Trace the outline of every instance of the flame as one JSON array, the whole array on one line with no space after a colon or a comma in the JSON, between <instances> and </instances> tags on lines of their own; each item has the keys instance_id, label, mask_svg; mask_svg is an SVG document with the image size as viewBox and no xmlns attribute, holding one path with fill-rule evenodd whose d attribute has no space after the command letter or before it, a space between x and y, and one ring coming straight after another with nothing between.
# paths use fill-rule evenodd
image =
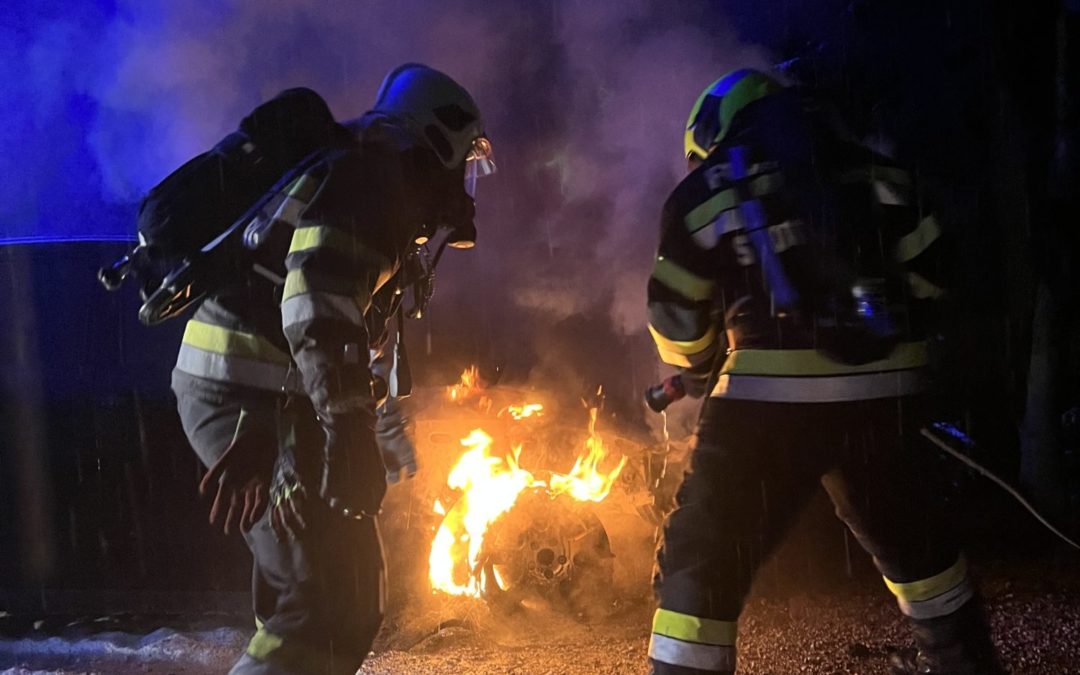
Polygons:
<instances>
[{"instance_id":1,"label":"flame","mask_svg":"<svg viewBox=\"0 0 1080 675\"><path fill-rule=\"evenodd\" d=\"M466 450L451 470L447 480L448 486L463 493L455 505L447 512L437 500L434 512L445 515L434 537L429 558L429 578L433 588L451 595L479 597L484 585L483 565L481 559L485 535L492 524L513 507L521 493L530 488L543 489L551 499L564 494L578 501L600 502L608 496L615 481L628 459L622 455L615 468L605 474L599 467L606 455L602 440L596 430L597 411L593 408L590 412L589 435L585 447L568 474L552 473L550 482L541 481L519 464L521 446L514 447L510 453L500 457L492 454L493 439L481 429L475 429L460 442ZM495 582L504 588L505 580L496 576ZM543 408L537 405L535 413Z\"/></svg>"},{"instance_id":2,"label":"flame","mask_svg":"<svg viewBox=\"0 0 1080 675\"><path fill-rule=\"evenodd\" d=\"M543 415L544 405L537 403L527 403L517 406L511 405L499 412L499 417L504 413L509 414L513 419L518 421L535 416L537 417Z\"/></svg>"},{"instance_id":3,"label":"flame","mask_svg":"<svg viewBox=\"0 0 1080 675\"><path fill-rule=\"evenodd\" d=\"M492 400L483 394L484 388L480 381L479 369L475 364L463 370L458 383L447 388L448 397L452 402L463 404L475 399L477 408L486 413L490 411Z\"/></svg>"},{"instance_id":4,"label":"flame","mask_svg":"<svg viewBox=\"0 0 1080 675\"><path fill-rule=\"evenodd\" d=\"M479 376L479 371L477 365L472 365L464 370L460 377L459 383L448 387L448 394L451 400L455 402L460 402L466 399L478 388Z\"/></svg>"},{"instance_id":5,"label":"flame","mask_svg":"<svg viewBox=\"0 0 1080 675\"><path fill-rule=\"evenodd\" d=\"M567 494L579 501L600 502L608 496L615 481L627 462L627 457L623 455L614 469L607 473L600 471L599 466L606 455L602 439L596 430L597 408L590 408L589 437L586 441L586 452L578 457L569 474L552 473L550 480L550 492L554 495Z\"/></svg>"},{"instance_id":6,"label":"flame","mask_svg":"<svg viewBox=\"0 0 1080 675\"><path fill-rule=\"evenodd\" d=\"M434 503L433 510L436 514L440 515L445 516L447 512L440 500L436 499Z\"/></svg>"},{"instance_id":7,"label":"flame","mask_svg":"<svg viewBox=\"0 0 1080 675\"><path fill-rule=\"evenodd\" d=\"M492 438L480 429L475 429L460 442L467 449L451 471L447 481L449 487L463 491L463 495L446 516L436 534L429 560L429 577L434 588L450 594L479 597L481 588L479 557L487 529L497 518L512 508L520 493L529 487L544 484L537 481L531 473L518 465L520 446L502 458L491 456ZM461 579L460 567L465 567L465 579Z\"/></svg>"}]
</instances>

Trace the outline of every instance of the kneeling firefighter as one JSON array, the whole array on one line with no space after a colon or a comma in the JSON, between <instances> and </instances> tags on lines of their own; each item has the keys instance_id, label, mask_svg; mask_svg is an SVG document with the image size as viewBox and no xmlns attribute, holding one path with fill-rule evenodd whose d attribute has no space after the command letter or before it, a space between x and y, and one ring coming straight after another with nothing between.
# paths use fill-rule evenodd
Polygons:
<instances>
[{"instance_id":1,"label":"kneeling firefighter","mask_svg":"<svg viewBox=\"0 0 1080 675\"><path fill-rule=\"evenodd\" d=\"M208 470L201 488L216 492L210 520L241 528L254 557L253 598L258 630L232 672L238 675L259 673L352 674L361 666L381 623L385 585L383 560L376 519L388 482L412 475L416 468L408 422L399 399L408 393L407 365L401 355L400 304L406 287L428 284L432 265L420 247L445 229L444 245L467 249L476 241L473 220L475 178L494 169L480 113L471 96L449 76L423 65L407 64L391 72L382 83L374 109L356 121L271 200L261 216L268 242L280 241L277 282L272 269L245 276L210 293L187 325L172 380L185 433Z\"/></svg>"},{"instance_id":2,"label":"kneeling firefighter","mask_svg":"<svg viewBox=\"0 0 1080 675\"><path fill-rule=\"evenodd\" d=\"M1000 673L986 621L964 559L944 524L942 499L926 462L919 461L919 429L925 422L928 352L926 326L941 290L944 244L934 214L921 212L912 174L850 139L814 96L783 86L761 72L740 69L711 84L699 97L686 124L685 147L690 171L669 197L663 209L659 250L648 286L649 327L663 361L679 368L686 392L706 398L690 465L664 529L654 582L658 598L649 651L653 673L735 673L737 620L758 567L774 549L820 480L844 523L873 560L912 626L918 649L892 655L893 673Z\"/></svg>"}]
</instances>

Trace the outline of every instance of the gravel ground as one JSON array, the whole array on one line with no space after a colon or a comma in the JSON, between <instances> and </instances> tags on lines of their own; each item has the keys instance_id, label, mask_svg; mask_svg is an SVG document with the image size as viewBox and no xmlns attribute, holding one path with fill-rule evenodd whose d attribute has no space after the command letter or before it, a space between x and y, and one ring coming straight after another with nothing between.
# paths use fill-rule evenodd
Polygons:
<instances>
[{"instance_id":1,"label":"gravel ground","mask_svg":"<svg viewBox=\"0 0 1080 675\"><path fill-rule=\"evenodd\" d=\"M471 631L451 628L405 651L392 649L376 653L361 671L371 675L406 673L421 675L492 674L548 675L576 673L602 675L646 672L647 628L651 609L641 605L597 625L577 625L565 619L536 618L505 621L498 630ZM796 673L868 675L885 672L888 649L908 644L906 629L893 604L880 594L842 597L795 596L785 600L761 599L750 602L740 628L740 672L749 675L784 675ZM1080 593L1037 594L1005 588L990 601L995 638L1010 672L1020 675L1061 675L1080 672Z\"/></svg>"},{"instance_id":2,"label":"gravel ground","mask_svg":"<svg viewBox=\"0 0 1080 675\"><path fill-rule=\"evenodd\" d=\"M610 675L647 672L646 653L651 606L646 600L613 605L603 620L580 621L567 614L545 610L528 610L515 615L495 614L476 604L448 603L424 615L395 614L387 621L374 653L362 669L364 675L555 674ZM749 675L786 675L795 673L871 675L884 672L888 650L908 644L905 626L878 580L864 576L806 594L768 587L751 599L740 626L740 672ZM0 641L0 675L108 673L114 675L200 675L226 672L245 641L249 630L240 624L214 629L203 619L169 629L137 629L131 624L110 627L111 632L66 634L63 630L46 628ZM1080 559L1071 556L1050 562L983 565L983 587L988 600L996 643L1010 672L1020 675L1080 675Z\"/></svg>"},{"instance_id":3,"label":"gravel ground","mask_svg":"<svg viewBox=\"0 0 1080 675\"><path fill-rule=\"evenodd\" d=\"M458 675L463 673L512 675L619 674L646 672L647 627L651 609L645 602L621 608L603 621L585 625L565 615L538 611L511 617L480 614L465 624L406 638L395 624L389 624L380 646L361 671L366 675ZM797 595L785 599L761 598L750 602L741 627L740 672L749 675L812 673L816 675L884 673L888 649L907 644L906 631L893 606L881 593L842 596ZM995 638L1010 672L1020 675L1061 675L1080 672L1080 594L1071 589L1049 590L998 580L987 585ZM25 647L18 658L0 642L0 673L6 675L100 673L123 675L172 673L190 675L225 672L243 641L243 631L215 633L167 634L153 648L140 654L97 653L83 645L79 654L66 654L54 642L50 653ZM185 652L193 655L189 660L177 656Z\"/></svg>"}]
</instances>

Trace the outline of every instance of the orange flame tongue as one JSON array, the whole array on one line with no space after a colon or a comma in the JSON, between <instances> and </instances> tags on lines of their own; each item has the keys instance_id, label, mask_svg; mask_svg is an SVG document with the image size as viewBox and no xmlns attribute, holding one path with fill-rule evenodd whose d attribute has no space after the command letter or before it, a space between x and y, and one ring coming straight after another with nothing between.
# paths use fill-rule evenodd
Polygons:
<instances>
[{"instance_id":1,"label":"orange flame tongue","mask_svg":"<svg viewBox=\"0 0 1080 675\"><path fill-rule=\"evenodd\" d=\"M532 474L518 466L519 448L515 448L512 455L501 458L490 456L492 438L479 429L475 429L460 443L468 449L451 471L447 481L449 486L463 491L463 496L446 516L436 534L429 560L430 570L429 574L433 587L453 595L480 596L479 560L485 533L493 522L512 508L520 493L528 487L544 484L535 480ZM462 580L458 563L464 563L466 579Z\"/></svg>"},{"instance_id":2,"label":"orange flame tongue","mask_svg":"<svg viewBox=\"0 0 1080 675\"><path fill-rule=\"evenodd\" d=\"M493 439L481 429L475 429L460 443L467 449L451 470L447 480L448 486L462 492L460 499L444 516L433 541L429 561L429 579L434 589L453 595L479 597L484 584L481 556L485 535L493 523L514 506L522 492L530 488L544 488L551 498L565 494L578 501L600 502L607 497L628 458L621 456L615 468L606 473L599 468L606 455L602 440L596 431L597 411L590 410L589 434L585 452L578 456L569 474L552 473L549 484L536 479L533 474L519 465L520 445L501 458L491 454ZM437 501L434 507L436 514L446 510Z\"/></svg>"},{"instance_id":3,"label":"orange flame tongue","mask_svg":"<svg viewBox=\"0 0 1080 675\"><path fill-rule=\"evenodd\" d=\"M493 401L484 393L485 389L480 377L479 370L475 364L463 371L457 384L447 387L448 398L453 402L459 404L474 403L479 410L485 413L489 412Z\"/></svg>"},{"instance_id":4,"label":"orange flame tongue","mask_svg":"<svg viewBox=\"0 0 1080 675\"><path fill-rule=\"evenodd\" d=\"M509 414L514 420L519 421L527 418L540 416L543 414L544 406L538 403L526 403L518 406L511 405L499 412L501 417L503 413Z\"/></svg>"},{"instance_id":5,"label":"orange flame tongue","mask_svg":"<svg viewBox=\"0 0 1080 675\"><path fill-rule=\"evenodd\" d=\"M479 370L475 364L464 370L461 375L459 383L448 387L448 394L450 399L455 402L460 402L465 400L478 388L479 378Z\"/></svg>"},{"instance_id":6,"label":"orange flame tongue","mask_svg":"<svg viewBox=\"0 0 1080 675\"><path fill-rule=\"evenodd\" d=\"M623 454L614 469L607 473L600 471L599 466L606 455L602 439L596 431L597 409L593 407L590 411L589 436L586 442L586 454L579 455L568 475L553 473L550 478L550 492L554 495L567 494L579 501L600 502L607 497L615 481L627 462L627 458Z\"/></svg>"}]
</instances>

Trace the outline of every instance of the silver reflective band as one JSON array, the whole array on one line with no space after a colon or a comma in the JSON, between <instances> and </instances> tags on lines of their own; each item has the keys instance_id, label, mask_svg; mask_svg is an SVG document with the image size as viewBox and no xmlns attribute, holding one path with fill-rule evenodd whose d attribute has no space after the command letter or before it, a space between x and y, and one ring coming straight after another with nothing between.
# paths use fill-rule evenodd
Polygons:
<instances>
[{"instance_id":1,"label":"silver reflective band","mask_svg":"<svg viewBox=\"0 0 1080 675\"><path fill-rule=\"evenodd\" d=\"M287 299L281 304L282 323L283 327L288 327L298 323L320 319L339 319L355 325L363 325L363 315L358 305L354 299L348 296L326 293L310 292L294 296Z\"/></svg>"},{"instance_id":2,"label":"silver reflective band","mask_svg":"<svg viewBox=\"0 0 1080 675\"><path fill-rule=\"evenodd\" d=\"M926 389L925 374L920 368L893 372L857 375L788 377L778 376L721 375L710 396L730 399L796 403L819 402L837 402L896 397L917 393Z\"/></svg>"},{"instance_id":3,"label":"silver reflective band","mask_svg":"<svg viewBox=\"0 0 1080 675\"><path fill-rule=\"evenodd\" d=\"M885 205L904 206L908 205L908 200L902 191L904 188L888 182L879 180L874 180L873 185L874 193L879 204Z\"/></svg>"},{"instance_id":4,"label":"silver reflective band","mask_svg":"<svg viewBox=\"0 0 1080 675\"><path fill-rule=\"evenodd\" d=\"M300 393L301 389L298 380L289 376L289 368L286 366L201 350L188 344L182 344L179 353L176 365L176 369L188 375L275 392L287 391L291 393Z\"/></svg>"},{"instance_id":5,"label":"silver reflective band","mask_svg":"<svg viewBox=\"0 0 1080 675\"><path fill-rule=\"evenodd\" d=\"M692 234L693 241L701 247L707 249L715 248L723 236L730 233L746 230L745 222L741 211L737 208L731 208L720 213L713 222Z\"/></svg>"},{"instance_id":6,"label":"silver reflective band","mask_svg":"<svg viewBox=\"0 0 1080 675\"><path fill-rule=\"evenodd\" d=\"M973 597L973 588L966 577L961 583L938 596L920 601L909 601L898 598L898 605L902 613L909 617L916 619L930 619L948 615L956 611Z\"/></svg>"},{"instance_id":7,"label":"silver reflective band","mask_svg":"<svg viewBox=\"0 0 1080 675\"><path fill-rule=\"evenodd\" d=\"M290 196L286 196L274 215L274 220L280 220L294 227L298 226L302 212L306 208L307 204L300 200Z\"/></svg>"},{"instance_id":8,"label":"silver reflective band","mask_svg":"<svg viewBox=\"0 0 1080 675\"><path fill-rule=\"evenodd\" d=\"M343 398L337 398L327 401L326 405L327 411L332 414L345 414L363 409L364 407L372 402L372 398L359 395L356 395Z\"/></svg>"},{"instance_id":9,"label":"silver reflective band","mask_svg":"<svg viewBox=\"0 0 1080 675\"><path fill-rule=\"evenodd\" d=\"M651 636L648 654L650 658L663 663L708 671L734 671L736 659L735 647L731 646L710 645L688 642L654 633Z\"/></svg>"},{"instance_id":10,"label":"silver reflective band","mask_svg":"<svg viewBox=\"0 0 1080 675\"><path fill-rule=\"evenodd\" d=\"M896 260L900 262L909 262L930 247L943 234L935 217L931 214L921 219L916 229L901 238L897 243L896 254Z\"/></svg>"}]
</instances>

